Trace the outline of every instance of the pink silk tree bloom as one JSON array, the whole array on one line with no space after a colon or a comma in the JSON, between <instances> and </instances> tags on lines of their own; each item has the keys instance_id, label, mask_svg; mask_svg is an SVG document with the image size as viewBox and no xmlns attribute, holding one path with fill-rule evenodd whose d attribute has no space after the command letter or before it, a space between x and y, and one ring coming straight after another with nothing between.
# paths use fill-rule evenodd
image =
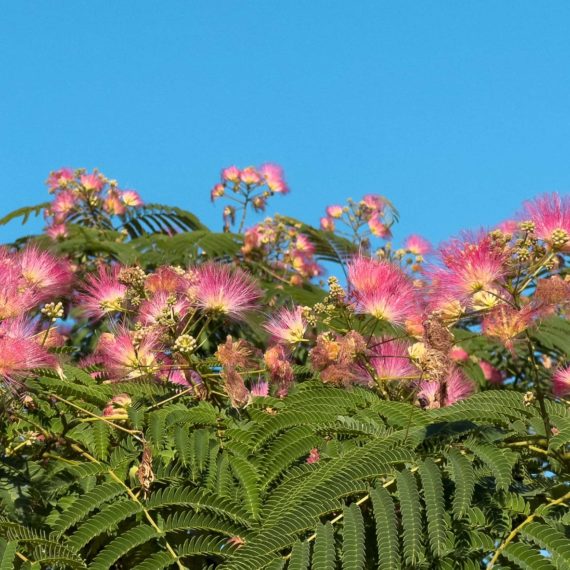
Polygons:
<instances>
[{"instance_id":1,"label":"pink silk tree bloom","mask_svg":"<svg viewBox=\"0 0 570 570\"><path fill-rule=\"evenodd\" d=\"M374 236L387 239L391 237L391 233L389 228L381 221L380 217L375 215L371 217L368 221L368 226L371 232Z\"/></svg>"},{"instance_id":2,"label":"pink silk tree bloom","mask_svg":"<svg viewBox=\"0 0 570 570\"><path fill-rule=\"evenodd\" d=\"M401 325L414 316L418 311L418 301L416 291L411 281L400 268L386 261L379 261L364 257L357 257L348 264L348 279L357 312L372 315L378 319Z\"/></svg>"},{"instance_id":3,"label":"pink silk tree bloom","mask_svg":"<svg viewBox=\"0 0 570 570\"><path fill-rule=\"evenodd\" d=\"M504 372L497 369L490 363L484 360L479 361L479 365L483 373L484 378L488 381L494 384L501 384L505 380L506 376Z\"/></svg>"},{"instance_id":4,"label":"pink silk tree bloom","mask_svg":"<svg viewBox=\"0 0 570 570\"><path fill-rule=\"evenodd\" d=\"M361 201L362 204L372 211L378 213L382 212L384 208L385 204L385 200L380 195L370 194L366 194Z\"/></svg>"},{"instance_id":5,"label":"pink silk tree bloom","mask_svg":"<svg viewBox=\"0 0 570 570\"><path fill-rule=\"evenodd\" d=\"M103 333L100 338L97 348L97 353L101 358L113 380L135 379L157 374L160 369L160 364L157 358L158 345L156 336L151 334L146 335L140 342L135 342L130 331L120 328L117 334Z\"/></svg>"},{"instance_id":6,"label":"pink silk tree bloom","mask_svg":"<svg viewBox=\"0 0 570 570\"><path fill-rule=\"evenodd\" d=\"M155 325L165 325L172 324L180 320L187 314L189 307L189 302L184 299L177 299L167 292L163 291L157 293L150 299L146 300L140 305L139 312L139 320L142 324L150 326Z\"/></svg>"},{"instance_id":7,"label":"pink silk tree bloom","mask_svg":"<svg viewBox=\"0 0 570 570\"><path fill-rule=\"evenodd\" d=\"M456 362L460 362L467 361L469 358L469 354L462 348L458 346L453 346L455 347L452 347L449 353L449 357Z\"/></svg>"},{"instance_id":8,"label":"pink silk tree bloom","mask_svg":"<svg viewBox=\"0 0 570 570\"><path fill-rule=\"evenodd\" d=\"M210 198L212 203L213 202L217 199L224 196L225 194L226 189L224 185L222 184L216 184L212 189L210 193Z\"/></svg>"},{"instance_id":9,"label":"pink silk tree bloom","mask_svg":"<svg viewBox=\"0 0 570 570\"><path fill-rule=\"evenodd\" d=\"M445 267L439 275L439 284L446 289L459 297L470 295L479 291L492 290L497 282L503 278L507 270L506 263L508 257L504 250L498 248L489 235L479 231L478 235L465 233L462 238L452 240L440 248L440 257Z\"/></svg>"},{"instance_id":10,"label":"pink silk tree bloom","mask_svg":"<svg viewBox=\"0 0 570 570\"><path fill-rule=\"evenodd\" d=\"M320 226L322 230L327 231L334 231L335 229L335 225L333 219L328 217L322 217L320 220Z\"/></svg>"},{"instance_id":11,"label":"pink silk tree bloom","mask_svg":"<svg viewBox=\"0 0 570 570\"><path fill-rule=\"evenodd\" d=\"M505 234L512 235L516 234L519 230L519 223L515 220L505 220L498 224L495 228L501 231Z\"/></svg>"},{"instance_id":12,"label":"pink silk tree bloom","mask_svg":"<svg viewBox=\"0 0 570 570\"><path fill-rule=\"evenodd\" d=\"M252 384L250 390L250 395L253 397L267 397L269 393L269 386L268 382L263 381L259 381L259 382Z\"/></svg>"},{"instance_id":13,"label":"pink silk tree bloom","mask_svg":"<svg viewBox=\"0 0 570 570\"><path fill-rule=\"evenodd\" d=\"M270 163L262 165L259 169L259 173L262 177L270 190L275 193L287 194L289 192L289 188L285 182L283 169L278 165Z\"/></svg>"},{"instance_id":14,"label":"pink silk tree bloom","mask_svg":"<svg viewBox=\"0 0 570 570\"><path fill-rule=\"evenodd\" d=\"M312 255L315 251L315 246L311 242L307 236L303 234L298 234L295 239L294 245L294 249L305 254L309 254Z\"/></svg>"},{"instance_id":15,"label":"pink silk tree bloom","mask_svg":"<svg viewBox=\"0 0 570 570\"><path fill-rule=\"evenodd\" d=\"M400 380L410 381L417 380L420 376L420 372L411 362L408 350L410 345L406 341L391 339L375 339L372 344L370 356L370 363L376 372L380 380Z\"/></svg>"},{"instance_id":16,"label":"pink silk tree bloom","mask_svg":"<svg viewBox=\"0 0 570 570\"><path fill-rule=\"evenodd\" d=\"M519 310L507 305L499 305L491 311L483 318L482 325L483 334L492 338L496 338L504 344L506 348L512 352L514 351L514 344L517 337L533 324L537 313L533 308L526 306Z\"/></svg>"},{"instance_id":17,"label":"pink silk tree bloom","mask_svg":"<svg viewBox=\"0 0 570 570\"><path fill-rule=\"evenodd\" d=\"M78 199L75 193L70 190L65 190L58 193L52 202L49 207L49 211L54 217L54 223L63 223L69 215L76 207L78 203Z\"/></svg>"},{"instance_id":18,"label":"pink silk tree bloom","mask_svg":"<svg viewBox=\"0 0 570 570\"><path fill-rule=\"evenodd\" d=\"M326 208L326 213L328 218L329 217L335 219L341 218L343 213L343 207L339 205L331 205Z\"/></svg>"},{"instance_id":19,"label":"pink silk tree bloom","mask_svg":"<svg viewBox=\"0 0 570 570\"><path fill-rule=\"evenodd\" d=\"M416 234L411 234L405 241L403 247L405 249L409 252L415 255L426 255L432 252L432 248L431 243L421 236Z\"/></svg>"},{"instance_id":20,"label":"pink silk tree bloom","mask_svg":"<svg viewBox=\"0 0 570 570\"><path fill-rule=\"evenodd\" d=\"M552 388L554 395L558 397L562 397L570 395L570 367L565 367L567 368L562 368L556 371L553 376L553 383Z\"/></svg>"},{"instance_id":21,"label":"pink silk tree bloom","mask_svg":"<svg viewBox=\"0 0 570 570\"><path fill-rule=\"evenodd\" d=\"M227 265L208 263L197 268L196 283L194 294L196 305L205 312L216 315L222 315L237 320L242 320L248 312L256 308L261 298L262 294L254 280L240 269Z\"/></svg>"},{"instance_id":22,"label":"pink silk tree bloom","mask_svg":"<svg viewBox=\"0 0 570 570\"><path fill-rule=\"evenodd\" d=\"M230 166L222 169L221 174L221 180L236 183L240 182L240 177L241 173L237 166Z\"/></svg>"},{"instance_id":23,"label":"pink silk tree bloom","mask_svg":"<svg viewBox=\"0 0 570 570\"><path fill-rule=\"evenodd\" d=\"M468 397L474 393L475 387L472 381L466 377L462 371L453 366L446 380L446 394L445 405L451 405L459 401Z\"/></svg>"},{"instance_id":24,"label":"pink silk tree bloom","mask_svg":"<svg viewBox=\"0 0 570 570\"><path fill-rule=\"evenodd\" d=\"M52 223L46 227L45 232L47 236L54 240L65 239L68 235L68 231L66 225L63 223Z\"/></svg>"},{"instance_id":25,"label":"pink silk tree bloom","mask_svg":"<svg viewBox=\"0 0 570 570\"><path fill-rule=\"evenodd\" d=\"M295 377L293 368L290 361L290 353L283 345L275 345L267 350L264 355L264 361L270 376L271 381L277 385L277 389L276 396L283 397L288 394L289 389L294 382Z\"/></svg>"},{"instance_id":26,"label":"pink silk tree bloom","mask_svg":"<svg viewBox=\"0 0 570 570\"><path fill-rule=\"evenodd\" d=\"M534 235L550 244L554 248L559 249L566 252L570 252L570 195L562 196L556 193L549 193L538 197L533 200L524 202L523 207L522 218L532 221L535 226Z\"/></svg>"},{"instance_id":27,"label":"pink silk tree bloom","mask_svg":"<svg viewBox=\"0 0 570 570\"><path fill-rule=\"evenodd\" d=\"M34 246L30 246L20 252L17 257L23 277L28 286L35 288L43 299L53 299L69 292L74 279L70 264L66 259L59 259L47 252L41 251Z\"/></svg>"},{"instance_id":28,"label":"pink silk tree bloom","mask_svg":"<svg viewBox=\"0 0 570 570\"><path fill-rule=\"evenodd\" d=\"M126 207L122 200L118 189L110 189L107 194L103 202L103 209L111 215L118 215L120 216L126 214Z\"/></svg>"},{"instance_id":29,"label":"pink silk tree bloom","mask_svg":"<svg viewBox=\"0 0 570 570\"><path fill-rule=\"evenodd\" d=\"M52 192L58 188L63 187L70 181L74 179L75 175L73 169L67 168L63 168L56 171L51 172L48 178L47 183L50 192Z\"/></svg>"},{"instance_id":30,"label":"pink silk tree bloom","mask_svg":"<svg viewBox=\"0 0 570 570\"><path fill-rule=\"evenodd\" d=\"M120 192L120 197L125 206L130 207L134 207L134 208L142 206L144 203L141 198L137 191L131 190L124 190Z\"/></svg>"},{"instance_id":31,"label":"pink silk tree bloom","mask_svg":"<svg viewBox=\"0 0 570 570\"><path fill-rule=\"evenodd\" d=\"M38 290L31 287L25 282L17 268L8 266L2 266L0 270L0 319L5 319L18 316L31 309L40 302L41 296Z\"/></svg>"},{"instance_id":32,"label":"pink silk tree bloom","mask_svg":"<svg viewBox=\"0 0 570 570\"><path fill-rule=\"evenodd\" d=\"M104 178L98 173L95 172L90 174L81 175L80 180L81 185L87 190L92 191L100 191L105 184Z\"/></svg>"},{"instance_id":33,"label":"pink silk tree bloom","mask_svg":"<svg viewBox=\"0 0 570 570\"><path fill-rule=\"evenodd\" d=\"M115 266L108 268L100 266L97 273L91 274L86 278L82 293L78 295L78 303L84 314L89 317L101 318L117 312L123 311L123 305L127 291L127 287L118 281L118 275L121 267Z\"/></svg>"},{"instance_id":34,"label":"pink silk tree bloom","mask_svg":"<svg viewBox=\"0 0 570 570\"><path fill-rule=\"evenodd\" d=\"M240 172L240 179L244 184L249 185L258 185L262 182L262 178L259 172L253 166L249 166L245 168Z\"/></svg>"},{"instance_id":35,"label":"pink silk tree bloom","mask_svg":"<svg viewBox=\"0 0 570 570\"><path fill-rule=\"evenodd\" d=\"M303 315L303 311L301 307L297 307L293 309L282 308L278 313L271 317L264 327L270 334L275 341L284 343L295 344L303 341L307 327L307 323Z\"/></svg>"}]
</instances>

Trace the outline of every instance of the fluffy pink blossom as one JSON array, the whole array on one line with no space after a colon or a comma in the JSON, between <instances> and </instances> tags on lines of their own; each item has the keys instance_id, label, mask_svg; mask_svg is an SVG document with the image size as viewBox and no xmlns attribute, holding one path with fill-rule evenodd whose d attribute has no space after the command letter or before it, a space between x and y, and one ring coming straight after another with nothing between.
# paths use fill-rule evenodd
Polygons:
<instances>
[{"instance_id":1,"label":"fluffy pink blossom","mask_svg":"<svg viewBox=\"0 0 570 570\"><path fill-rule=\"evenodd\" d=\"M49 354L36 337L36 326L30 321L19 317L3 321L0 325L0 376L9 384L16 383L26 376L32 369L43 367L56 367L57 361L53 355Z\"/></svg>"},{"instance_id":2,"label":"fluffy pink blossom","mask_svg":"<svg viewBox=\"0 0 570 570\"><path fill-rule=\"evenodd\" d=\"M349 263L348 270L348 279L358 312L369 314L379 319L400 325L417 312L417 301L416 292L411 281L400 268L386 261L379 261L364 257L358 257Z\"/></svg>"},{"instance_id":3,"label":"fluffy pink blossom","mask_svg":"<svg viewBox=\"0 0 570 570\"><path fill-rule=\"evenodd\" d=\"M53 223L46 227L46 235L52 239L56 240L64 238L68 236L68 231L66 225L63 223Z\"/></svg>"},{"instance_id":4,"label":"fluffy pink blossom","mask_svg":"<svg viewBox=\"0 0 570 570\"><path fill-rule=\"evenodd\" d=\"M116 380L129 379L134 379L158 373L160 367L157 358L157 338L153 335L147 335L139 342L134 341L131 332L126 329L120 329L117 334L103 333L100 338L97 349L97 353L101 358L112 378Z\"/></svg>"},{"instance_id":5,"label":"fluffy pink blossom","mask_svg":"<svg viewBox=\"0 0 570 570\"><path fill-rule=\"evenodd\" d=\"M116 189L110 189L107 194L103 202L103 209L111 215L116 215L120 216L125 214L126 210L126 207L121 198L120 191Z\"/></svg>"},{"instance_id":6,"label":"fluffy pink blossom","mask_svg":"<svg viewBox=\"0 0 570 570\"><path fill-rule=\"evenodd\" d=\"M539 238L566 251L570 251L570 195L562 196L556 193L549 193L538 197L533 200L524 202L522 218L531 220L535 226L535 235ZM564 242L562 236L566 236L566 241Z\"/></svg>"},{"instance_id":7,"label":"fluffy pink blossom","mask_svg":"<svg viewBox=\"0 0 570 570\"><path fill-rule=\"evenodd\" d=\"M231 182L236 183L240 181L240 170L235 166L229 166L231 167L224 168L221 173L221 177L223 181L227 181Z\"/></svg>"},{"instance_id":8,"label":"fluffy pink blossom","mask_svg":"<svg viewBox=\"0 0 570 570\"><path fill-rule=\"evenodd\" d=\"M506 376L504 372L497 369L490 363L484 360L480 360L479 365L483 373L484 378L488 381L494 384L500 384L504 381Z\"/></svg>"},{"instance_id":9,"label":"fluffy pink blossom","mask_svg":"<svg viewBox=\"0 0 570 570\"><path fill-rule=\"evenodd\" d=\"M257 185L262 182L262 178L259 172L252 166L248 166L241 171L240 175L240 179L244 184L249 185Z\"/></svg>"},{"instance_id":10,"label":"fluffy pink blossom","mask_svg":"<svg viewBox=\"0 0 570 570\"><path fill-rule=\"evenodd\" d=\"M76 207L78 203L77 197L73 191L69 190L65 190L58 193L54 200L52 202L49 207L49 211L54 217L54 223L63 223L69 215Z\"/></svg>"},{"instance_id":11,"label":"fluffy pink blossom","mask_svg":"<svg viewBox=\"0 0 570 570\"><path fill-rule=\"evenodd\" d=\"M306 460L306 463L309 464L318 463L320 460L320 454L317 448L312 448L310 451L309 455Z\"/></svg>"},{"instance_id":12,"label":"fluffy pink blossom","mask_svg":"<svg viewBox=\"0 0 570 570\"><path fill-rule=\"evenodd\" d=\"M73 274L69 262L64 259L59 259L47 252L41 251L33 245L23 250L18 254L18 262L21 268L22 276L27 284L37 290L42 299L52 299L65 294L70 290L73 280Z\"/></svg>"},{"instance_id":13,"label":"fluffy pink blossom","mask_svg":"<svg viewBox=\"0 0 570 570\"><path fill-rule=\"evenodd\" d=\"M289 188L286 183L284 177L283 169L278 165L270 163L260 166L259 172L265 181L268 187L272 192L277 193L285 194L289 192Z\"/></svg>"},{"instance_id":14,"label":"fluffy pink blossom","mask_svg":"<svg viewBox=\"0 0 570 570\"><path fill-rule=\"evenodd\" d=\"M194 291L196 304L205 312L224 315L237 320L243 319L247 313L256 307L261 297L261 292L253 279L240 269L227 265L209 263L201 266L197 269L196 286Z\"/></svg>"},{"instance_id":15,"label":"fluffy pink blossom","mask_svg":"<svg viewBox=\"0 0 570 570\"><path fill-rule=\"evenodd\" d=\"M368 221L368 225L371 232L374 236L387 239L391 237L391 233L389 228L382 222L379 216L372 216Z\"/></svg>"},{"instance_id":16,"label":"fluffy pink blossom","mask_svg":"<svg viewBox=\"0 0 570 570\"><path fill-rule=\"evenodd\" d=\"M446 405L451 405L461 400L466 398L474 393L475 389L473 382L466 377L460 369L453 367L450 372L446 382Z\"/></svg>"},{"instance_id":17,"label":"fluffy pink blossom","mask_svg":"<svg viewBox=\"0 0 570 570\"><path fill-rule=\"evenodd\" d=\"M226 189L223 184L216 184L212 189L210 193L210 197L212 202L213 202L217 199L224 196Z\"/></svg>"},{"instance_id":18,"label":"fluffy pink blossom","mask_svg":"<svg viewBox=\"0 0 570 570\"><path fill-rule=\"evenodd\" d=\"M553 378L553 391L554 395L558 397L562 397L566 396L570 394L570 366L565 368L561 368L554 373Z\"/></svg>"},{"instance_id":19,"label":"fluffy pink blossom","mask_svg":"<svg viewBox=\"0 0 570 570\"><path fill-rule=\"evenodd\" d=\"M4 319L18 316L34 307L40 300L41 296L38 290L28 286L22 277L20 271L16 267L3 266L0 271L0 319Z\"/></svg>"},{"instance_id":20,"label":"fluffy pink blossom","mask_svg":"<svg viewBox=\"0 0 570 570\"><path fill-rule=\"evenodd\" d=\"M426 255L432 251L432 247L429 241L417 234L413 234L406 239L404 243L404 249L415 255Z\"/></svg>"},{"instance_id":21,"label":"fluffy pink blossom","mask_svg":"<svg viewBox=\"0 0 570 570\"><path fill-rule=\"evenodd\" d=\"M174 267L163 266L158 268L155 272L150 275L148 275L145 281L145 290L152 294L161 292L170 293L180 292L184 291L187 285L186 278L173 268Z\"/></svg>"},{"instance_id":22,"label":"fluffy pink blossom","mask_svg":"<svg viewBox=\"0 0 570 570\"><path fill-rule=\"evenodd\" d=\"M65 186L66 183L74 179L75 175L73 170L69 168L63 168L56 171L51 172L47 180L47 184L50 190L53 191L58 188Z\"/></svg>"},{"instance_id":23,"label":"fluffy pink blossom","mask_svg":"<svg viewBox=\"0 0 570 570\"><path fill-rule=\"evenodd\" d=\"M519 221L508 219L510 220L505 220L498 224L495 228L501 231L505 234L512 235L517 233L519 228Z\"/></svg>"},{"instance_id":24,"label":"fluffy pink blossom","mask_svg":"<svg viewBox=\"0 0 570 570\"><path fill-rule=\"evenodd\" d=\"M373 344L371 350L370 363L373 367L381 380L396 380L401 379L410 381L419 377L420 372L411 362L408 351L409 343L401 340L396 340L378 339Z\"/></svg>"},{"instance_id":25,"label":"fluffy pink blossom","mask_svg":"<svg viewBox=\"0 0 570 570\"><path fill-rule=\"evenodd\" d=\"M381 212L384 208L385 204L385 200L379 195L372 194L368 194L363 197L361 202L370 210L377 213Z\"/></svg>"},{"instance_id":26,"label":"fluffy pink blossom","mask_svg":"<svg viewBox=\"0 0 570 570\"><path fill-rule=\"evenodd\" d=\"M179 320L185 316L189 307L188 301L184 299L176 299L172 300L172 295L164 291L156 293L151 299L145 300L141 305L139 311L139 319L142 324L147 325L156 325L165 324L165 320Z\"/></svg>"},{"instance_id":27,"label":"fluffy pink blossom","mask_svg":"<svg viewBox=\"0 0 570 570\"><path fill-rule=\"evenodd\" d=\"M307 327L307 323L303 315L302 307L296 307L294 310L282 308L278 313L271 317L264 327L276 341L294 344L302 341Z\"/></svg>"},{"instance_id":28,"label":"fluffy pink blossom","mask_svg":"<svg viewBox=\"0 0 570 570\"><path fill-rule=\"evenodd\" d=\"M90 174L81 175L80 180L81 185L87 190L96 191L100 191L105 184L104 178L98 173L95 172Z\"/></svg>"},{"instance_id":29,"label":"fluffy pink blossom","mask_svg":"<svg viewBox=\"0 0 570 570\"><path fill-rule=\"evenodd\" d=\"M90 317L101 318L113 313L123 310L123 304L127 290L127 287L118 281L119 267L115 266L108 268L101 266L96 273L90 275L86 278L82 293L78 297L78 304L86 316Z\"/></svg>"},{"instance_id":30,"label":"fluffy pink blossom","mask_svg":"<svg viewBox=\"0 0 570 570\"><path fill-rule=\"evenodd\" d=\"M252 384L250 391L251 396L256 397L267 397L269 393L269 386L268 382L263 381L259 381L259 382Z\"/></svg>"},{"instance_id":31,"label":"fluffy pink blossom","mask_svg":"<svg viewBox=\"0 0 570 570\"><path fill-rule=\"evenodd\" d=\"M143 202L140 196L136 191L132 190L125 190L120 192L120 196L125 206L130 207L139 207L143 205Z\"/></svg>"},{"instance_id":32,"label":"fluffy pink blossom","mask_svg":"<svg viewBox=\"0 0 570 570\"><path fill-rule=\"evenodd\" d=\"M333 219L328 217L322 217L320 220L320 227L325 231L334 231L335 227L335 225Z\"/></svg>"},{"instance_id":33,"label":"fluffy pink blossom","mask_svg":"<svg viewBox=\"0 0 570 570\"><path fill-rule=\"evenodd\" d=\"M343 213L343 207L339 205L331 205L326 208L326 213L328 217L332 218L337 219L341 217Z\"/></svg>"},{"instance_id":34,"label":"fluffy pink blossom","mask_svg":"<svg viewBox=\"0 0 570 570\"><path fill-rule=\"evenodd\" d=\"M272 382L277 385L277 397L283 397L287 394L290 387L294 381L294 371L290 361L290 353L283 345L275 345L267 350L264 355L264 360Z\"/></svg>"},{"instance_id":35,"label":"fluffy pink blossom","mask_svg":"<svg viewBox=\"0 0 570 570\"><path fill-rule=\"evenodd\" d=\"M514 345L515 339L529 327L531 326L537 315L537 311L526 305L520 311L507 305L499 305L484 317L482 324L482 330L484 335L500 340L510 352L514 350Z\"/></svg>"},{"instance_id":36,"label":"fluffy pink blossom","mask_svg":"<svg viewBox=\"0 0 570 570\"><path fill-rule=\"evenodd\" d=\"M460 362L465 361L469 359L469 354L462 348L458 346L453 346L455 347L452 347L449 353L449 357L453 360L457 362Z\"/></svg>"}]
</instances>

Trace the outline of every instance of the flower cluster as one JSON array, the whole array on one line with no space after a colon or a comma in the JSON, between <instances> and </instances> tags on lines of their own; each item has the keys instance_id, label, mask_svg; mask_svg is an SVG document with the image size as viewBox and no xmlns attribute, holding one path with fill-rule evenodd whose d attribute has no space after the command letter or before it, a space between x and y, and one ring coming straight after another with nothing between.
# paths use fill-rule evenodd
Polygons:
<instances>
[{"instance_id":1,"label":"flower cluster","mask_svg":"<svg viewBox=\"0 0 570 570\"><path fill-rule=\"evenodd\" d=\"M372 236L388 240L391 236L391 228L397 218L397 213L390 201L382 196L374 194L367 194L358 203L349 198L345 206L337 205L331 205L326 208L326 215L320 219L321 230L334 232L356 242L360 247L369 250Z\"/></svg>"},{"instance_id":2,"label":"flower cluster","mask_svg":"<svg viewBox=\"0 0 570 570\"><path fill-rule=\"evenodd\" d=\"M290 190L285 180L282 168L275 164L268 163L258 167L249 166L240 170L237 166L232 166L222 169L220 182L213 187L210 194L212 202L224 197L238 205L227 204L223 211L224 231L229 231L236 222L236 216L241 211L241 220L238 232L243 231L247 210L250 205L257 212L265 211L268 199L276 194L287 194Z\"/></svg>"},{"instance_id":3,"label":"flower cluster","mask_svg":"<svg viewBox=\"0 0 570 570\"><path fill-rule=\"evenodd\" d=\"M117 181L109 179L96 170L90 173L83 169L72 170L68 168L64 168L50 173L47 182L48 189L55 197L44 213L47 223L46 233L54 239L66 237L67 233L66 223L75 223L80 221L86 225L108 228L112 227L111 218L115 216L124 216L131 209L140 207L143 203L138 193L133 190L120 190Z\"/></svg>"},{"instance_id":4,"label":"flower cluster","mask_svg":"<svg viewBox=\"0 0 570 570\"><path fill-rule=\"evenodd\" d=\"M295 285L299 285L305 281L323 274L325 270L314 260L315 247L302 232L299 224L293 224L279 216L271 217L245 231L242 252L246 259L262 262L283 279Z\"/></svg>"}]
</instances>

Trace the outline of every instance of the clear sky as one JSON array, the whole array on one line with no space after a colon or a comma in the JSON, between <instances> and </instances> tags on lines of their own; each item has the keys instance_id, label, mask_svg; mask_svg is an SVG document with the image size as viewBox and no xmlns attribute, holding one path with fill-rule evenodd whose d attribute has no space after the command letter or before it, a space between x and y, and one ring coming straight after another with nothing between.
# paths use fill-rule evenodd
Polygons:
<instances>
[{"instance_id":1,"label":"clear sky","mask_svg":"<svg viewBox=\"0 0 570 570\"><path fill-rule=\"evenodd\" d=\"M278 162L284 167L293 193L273 200L279 211L317 225L325 205L376 191L393 199L403 216L396 237L416 231L437 242L465 227L493 224L510 215L524 199L551 189L566 193L570 190L570 1L396 1L366 0L119 1L109 2L0 0L0 191L2 212L47 199L43 183L49 171L63 166L98 168L106 175L139 192L147 202L163 202L192 210L213 228L221 228L220 209L210 205L208 194L222 166ZM0 230L0 241L12 240L26 231L14 224Z\"/></svg>"}]
</instances>

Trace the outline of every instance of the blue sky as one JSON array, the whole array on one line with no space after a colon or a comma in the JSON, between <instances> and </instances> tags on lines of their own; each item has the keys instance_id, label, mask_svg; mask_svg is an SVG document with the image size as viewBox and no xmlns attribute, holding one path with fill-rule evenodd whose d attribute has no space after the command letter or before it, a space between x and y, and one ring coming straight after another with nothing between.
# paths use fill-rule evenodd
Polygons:
<instances>
[{"instance_id":1,"label":"blue sky","mask_svg":"<svg viewBox=\"0 0 570 570\"><path fill-rule=\"evenodd\" d=\"M46 199L43 183L50 170L64 166L98 168L125 187L136 188L146 201L178 205L194 211L213 228L221 228L220 209L212 206L207 196L222 166L278 162L284 167L293 193L273 202L279 211L316 225L325 205L376 191L394 200L403 217L395 237L418 231L435 242L468 227L494 224L514 212L522 200L552 189L566 194L570 187L570 3L566 1L408 2L318 0L304 1L146 1L96 2L79 0L36 2L3 2L0 23L0 191L2 212ZM11 240L27 231L14 224L0 229L0 240Z\"/></svg>"}]
</instances>

